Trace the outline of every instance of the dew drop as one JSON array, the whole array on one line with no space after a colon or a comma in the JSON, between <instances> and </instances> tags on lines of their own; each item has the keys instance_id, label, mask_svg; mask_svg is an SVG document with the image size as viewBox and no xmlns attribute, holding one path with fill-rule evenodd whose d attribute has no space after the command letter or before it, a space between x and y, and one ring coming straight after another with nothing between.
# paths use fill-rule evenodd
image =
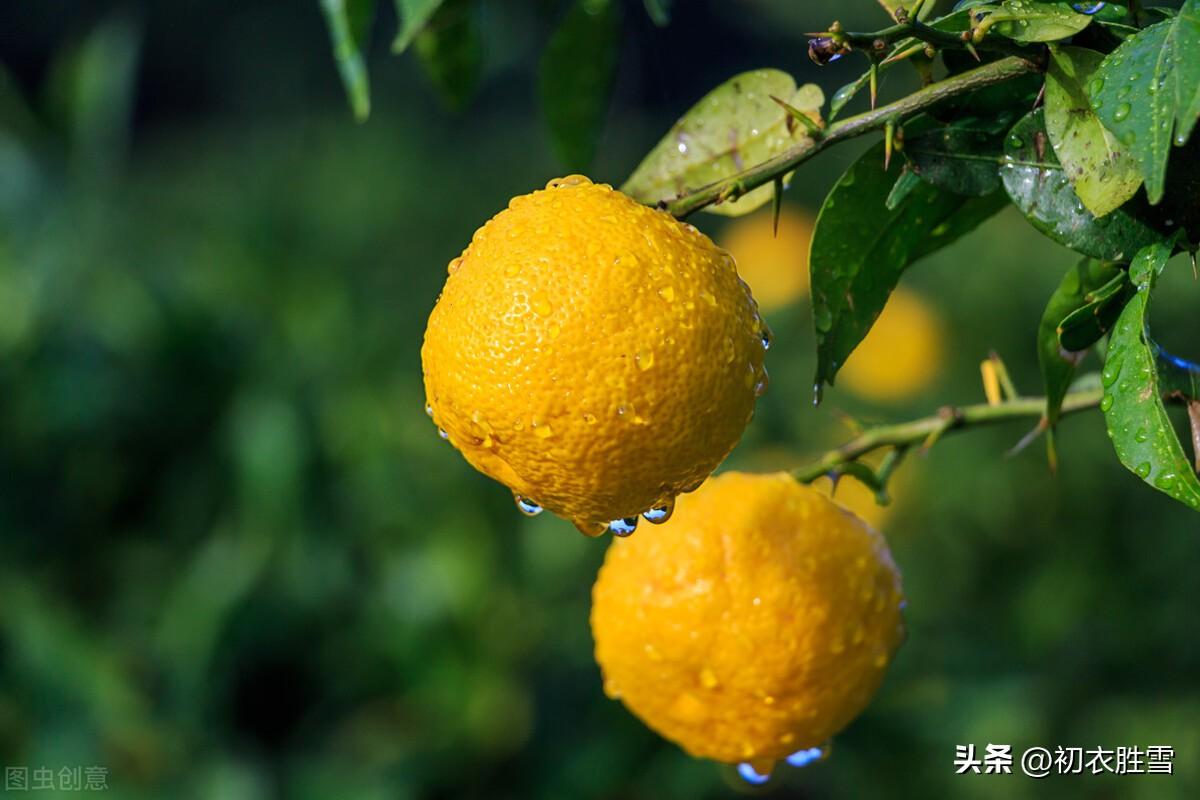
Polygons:
<instances>
[{"instance_id":1,"label":"dew drop","mask_svg":"<svg viewBox=\"0 0 1200 800\"><path fill-rule=\"evenodd\" d=\"M667 521L672 515L674 508L674 501L666 501L668 502L653 507L643 512L642 517L652 524L661 524Z\"/></svg>"},{"instance_id":2,"label":"dew drop","mask_svg":"<svg viewBox=\"0 0 1200 800\"><path fill-rule=\"evenodd\" d=\"M770 348L772 343L772 333L765 325L760 332L760 339L763 350L767 352Z\"/></svg>"},{"instance_id":3,"label":"dew drop","mask_svg":"<svg viewBox=\"0 0 1200 800\"><path fill-rule=\"evenodd\" d=\"M522 514L531 517L541 514L544 510L542 506L531 500L520 495L514 495L514 500L517 507Z\"/></svg>"},{"instance_id":4,"label":"dew drop","mask_svg":"<svg viewBox=\"0 0 1200 800\"><path fill-rule=\"evenodd\" d=\"M1111 394L1107 394L1101 399L1100 407L1102 412L1108 412L1112 408L1114 401L1114 396Z\"/></svg>"},{"instance_id":5,"label":"dew drop","mask_svg":"<svg viewBox=\"0 0 1200 800\"><path fill-rule=\"evenodd\" d=\"M1118 105L1113 114L1113 121L1119 123L1125 120L1129 115L1132 109L1130 103L1122 103Z\"/></svg>"},{"instance_id":6,"label":"dew drop","mask_svg":"<svg viewBox=\"0 0 1200 800\"><path fill-rule=\"evenodd\" d=\"M822 747L813 747L798 751L786 757L787 764L797 768L803 768L825 757L827 753L827 749Z\"/></svg>"},{"instance_id":7,"label":"dew drop","mask_svg":"<svg viewBox=\"0 0 1200 800\"><path fill-rule=\"evenodd\" d=\"M438 430L438 435L444 440L448 440L449 436L448 432L443 429L439 427Z\"/></svg>"},{"instance_id":8,"label":"dew drop","mask_svg":"<svg viewBox=\"0 0 1200 800\"><path fill-rule=\"evenodd\" d=\"M424 407L425 414L432 419L433 413L433 409L432 404L426 403Z\"/></svg>"},{"instance_id":9,"label":"dew drop","mask_svg":"<svg viewBox=\"0 0 1200 800\"><path fill-rule=\"evenodd\" d=\"M550 425L546 424L542 424L534 427L534 433L537 438L542 439L547 439L553 435L553 431Z\"/></svg>"},{"instance_id":10,"label":"dew drop","mask_svg":"<svg viewBox=\"0 0 1200 800\"><path fill-rule=\"evenodd\" d=\"M635 354L635 362L640 371L645 371L651 369L654 363L654 354L650 349L640 350Z\"/></svg>"},{"instance_id":11,"label":"dew drop","mask_svg":"<svg viewBox=\"0 0 1200 800\"><path fill-rule=\"evenodd\" d=\"M552 311L552 305L543 293L537 293L531 298L530 305L534 312L540 316L548 316Z\"/></svg>"},{"instance_id":12,"label":"dew drop","mask_svg":"<svg viewBox=\"0 0 1200 800\"><path fill-rule=\"evenodd\" d=\"M769 380L769 376L765 368L764 368L758 381L755 383L754 390L755 397L762 397L768 389L770 381Z\"/></svg>"},{"instance_id":13,"label":"dew drop","mask_svg":"<svg viewBox=\"0 0 1200 800\"><path fill-rule=\"evenodd\" d=\"M1151 466L1149 462L1143 462L1137 466L1135 472L1140 478L1145 479L1150 475L1151 470Z\"/></svg>"},{"instance_id":14,"label":"dew drop","mask_svg":"<svg viewBox=\"0 0 1200 800\"><path fill-rule=\"evenodd\" d=\"M755 769L753 765L747 762L744 762L737 765L737 771L740 777L745 781L753 785L762 785L769 781L771 774L769 771L765 773L760 773Z\"/></svg>"},{"instance_id":15,"label":"dew drop","mask_svg":"<svg viewBox=\"0 0 1200 800\"><path fill-rule=\"evenodd\" d=\"M638 522L638 517L630 517L611 521L608 526L608 530L615 536L624 538L630 536L636 529Z\"/></svg>"}]
</instances>

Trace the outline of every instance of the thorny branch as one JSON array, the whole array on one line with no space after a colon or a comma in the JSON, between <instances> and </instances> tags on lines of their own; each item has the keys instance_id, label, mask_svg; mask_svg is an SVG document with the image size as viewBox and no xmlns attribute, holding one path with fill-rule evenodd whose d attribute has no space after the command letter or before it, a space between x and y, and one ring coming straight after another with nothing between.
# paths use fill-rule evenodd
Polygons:
<instances>
[{"instance_id":1,"label":"thorny branch","mask_svg":"<svg viewBox=\"0 0 1200 800\"><path fill-rule=\"evenodd\" d=\"M890 448L901 453L911 446L920 444L927 448L949 432L1020 419L1041 419L1046 411L1045 397L1018 397L995 404L986 403L957 407L944 407L934 415L913 421L870 428L848 442L830 451L811 463L793 470L791 474L800 481L808 484L826 475L855 474L861 471L849 465L863 466L858 459L879 449ZM1061 412L1062 417L1099 406L1104 391L1097 389L1070 393L1064 399ZM883 486L873 486L879 491Z\"/></svg>"},{"instance_id":2,"label":"thorny branch","mask_svg":"<svg viewBox=\"0 0 1200 800\"><path fill-rule=\"evenodd\" d=\"M930 85L894 102L840 121L827 128L819 138L806 138L803 142L767 161L709 185L689 191L664 204L667 211L681 219L715 202L733 202L738 197L792 171L801 164L832 145L900 122L906 117L931 107L949 98L1042 70L1042 64L1030 57L1010 56L950 77Z\"/></svg>"}]
</instances>

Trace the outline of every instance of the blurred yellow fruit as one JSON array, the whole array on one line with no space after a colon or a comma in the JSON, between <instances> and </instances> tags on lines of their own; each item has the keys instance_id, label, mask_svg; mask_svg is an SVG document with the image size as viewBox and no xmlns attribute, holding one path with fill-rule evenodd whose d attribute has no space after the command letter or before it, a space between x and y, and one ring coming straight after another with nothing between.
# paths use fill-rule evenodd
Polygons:
<instances>
[{"instance_id":1,"label":"blurred yellow fruit","mask_svg":"<svg viewBox=\"0 0 1200 800\"><path fill-rule=\"evenodd\" d=\"M807 294L809 283L808 256L813 227L811 216L784 206L781 210L778 233L774 231L772 209L740 218L728 227L720 243L734 256L739 273L752 289L761 309L766 313L798 300Z\"/></svg>"},{"instance_id":2,"label":"blurred yellow fruit","mask_svg":"<svg viewBox=\"0 0 1200 800\"><path fill-rule=\"evenodd\" d=\"M520 196L476 232L468 248L449 264L449 278L428 322L422 353L428 410L437 426L473 466L511 488L527 514L546 508L574 522L584 533L629 532L641 513L656 522L668 517L676 494L697 488L736 444L767 381L763 354L769 335L746 284L738 278L732 258L693 227L578 175L549 182L547 189Z\"/></svg>"},{"instance_id":3,"label":"blurred yellow fruit","mask_svg":"<svg viewBox=\"0 0 1200 800\"><path fill-rule=\"evenodd\" d=\"M933 310L918 294L898 287L891 296L884 310L865 339L853 352L836 377L838 384L865 398L887 402L903 400L913 396L929 386L941 368L943 356L943 335L940 321Z\"/></svg>"},{"instance_id":4,"label":"blurred yellow fruit","mask_svg":"<svg viewBox=\"0 0 1200 800\"><path fill-rule=\"evenodd\" d=\"M756 474L729 472L710 480L695 494L681 499L673 518L659 529L646 530L627 540L612 542L593 591L592 629L606 693L619 699L649 726L693 755L730 763L748 762L761 771L796 752L823 746L864 709L879 686L892 657L904 638L901 580L882 536L813 488L798 483L786 473Z\"/></svg>"}]
</instances>

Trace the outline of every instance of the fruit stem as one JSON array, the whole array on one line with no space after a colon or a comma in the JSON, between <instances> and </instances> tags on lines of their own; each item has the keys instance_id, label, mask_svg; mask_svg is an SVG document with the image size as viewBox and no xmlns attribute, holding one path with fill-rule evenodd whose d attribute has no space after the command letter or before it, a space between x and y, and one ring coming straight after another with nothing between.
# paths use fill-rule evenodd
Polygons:
<instances>
[{"instance_id":1,"label":"fruit stem","mask_svg":"<svg viewBox=\"0 0 1200 800\"><path fill-rule=\"evenodd\" d=\"M943 435L954 431L1020 419L1034 418L1039 419L1045 414L1046 401L1045 397L1016 397L994 405L986 403L957 407L945 407L933 415L913 421L870 428L848 442L828 452L810 464L792 470L793 477L804 483L810 483L830 473L842 473L846 465L873 451L889 447L898 449L937 440ZM1062 404L1061 417L1098 407L1103 397L1103 389L1072 392L1066 395Z\"/></svg>"},{"instance_id":2,"label":"fruit stem","mask_svg":"<svg viewBox=\"0 0 1200 800\"><path fill-rule=\"evenodd\" d=\"M1010 56L946 78L891 103L842 120L828 127L821 138L815 140L806 138L794 147L760 164L721 180L687 192L666 203L665 208L680 220L702 208L729 197L734 186L739 196L788 173L832 144L871 132L940 103L949 98L1042 70L1042 64L1030 57Z\"/></svg>"}]
</instances>

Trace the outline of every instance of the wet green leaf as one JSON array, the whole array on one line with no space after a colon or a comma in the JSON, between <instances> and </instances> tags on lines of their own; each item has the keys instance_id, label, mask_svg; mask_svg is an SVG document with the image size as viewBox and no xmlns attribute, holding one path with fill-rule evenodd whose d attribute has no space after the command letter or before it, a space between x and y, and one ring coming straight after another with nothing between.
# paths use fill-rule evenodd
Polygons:
<instances>
[{"instance_id":1,"label":"wet green leaf","mask_svg":"<svg viewBox=\"0 0 1200 800\"><path fill-rule=\"evenodd\" d=\"M1135 160L1125 152L1112 133L1106 129L1092 110L1086 90L1104 58L1104 54L1084 48L1061 46L1052 48L1046 82L1044 119L1047 133L1056 155L1081 202L1096 216L1103 216L1120 207L1136 193L1142 182Z\"/></svg>"},{"instance_id":2,"label":"wet green leaf","mask_svg":"<svg viewBox=\"0 0 1200 800\"><path fill-rule=\"evenodd\" d=\"M370 94L367 68L363 51L375 12L375 0L321 0L321 5L332 42L335 62L353 112L356 119L362 121L368 118L370 113Z\"/></svg>"},{"instance_id":3,"label":"wet green leaf","mask_svg":"<svg viewBox=\"0 0 1200 800\"><path fill-rule=\"evenodd\" d=\"M837 372L874 323L903 272L915 261L953 242L999 210L1007 202L1000 192L984 198L963 198L918 181L890 211L885 204L903 170L896 159L889 170L883 169L883 143L877 144L856 161L836 183L820 210L810 250L812 300L818 347L817 383L832 383Z\"/></svg>"},{"instance_id":4,"label":"wet green leaf","mask_svg":"<svg viewBox=\"0 0 1200 800\"><path fill-rule=\"evenodd\" d=\"M1085 259L1068 271L1051 297L1043 314L1038 330L1038 355L1047 398L1046 418L1051 426L1057 424L1062 402L1074 378L1081 353L1075 350L1062 348L1059 332L1062 321L1087 305L1089 294L1124 274L1116 265L1091 259Z\"/></svg>"},{"instance_id":5,"label":"wet green leaf","mask_svg":"<svg viewBox=\"0 0 1200 800\"><path fill-rule=\"evenodd\" d=\"M399 30L392 44L392 51L397 54L403 53L424 29L444 0L394 0L397 17L399 21Z\"/></svg>"},{"instance_id":6,"label":"wet green leaf","mask_svg":"<svg viewBox=\"0 0 1200 800\"><path fill-rule=\"evenodd\" d=\"M772 68L743 73L720 85L691 108L645 158L622 187L622 191L644 203L653 204L728 177L790 149L811 141L804 127L790 120L787 112L770 98L777 97L818 121L825 97L818 86L810 84L796 88L794 80L784 72ZM752 191L737 200L707 207L704 211L731 216L746 214L771 201L772 191L769 183Z\"/></svg>"},{"instance_id":7,"label":"wet green leaf","mask_svg":"<svg viewBox=\"0 0 1200 800\"><path fill-rule=\"evenodd\" d=\"M1043 121L1043 113L1040 109L1029 114L1016 124L1005 140L1004 160L999 171L1006 191L1031 224L1046 236L1081 254L1108 261L1126 261L1140 249L1161 239L1158 233L1130 212L1137 199L1103 217L1097 218L1083 206L1060 165L1048 140Z\"/></svg>"},{"instance_id":8,"label":"wet green leaf","mask_svg":"<svg viewBox=\"0 0 1200 800\"><path fill-rule=\"evenodd\" d=\"M453 109L461 109L470 99L478 85L482 66L482 38L475 7L469 0L451 0L441 7L416 39L414 47L429 78L446 104Z\"/></svg>"},{"instance_id":9,"label":"wet green leaf","mask_svg":"<svg viewBox=\"0 0 1200 800\"><path fill-rule=\"evenodd\" d=\"M905 167L895 182L885 201L885 207L890 211L895 210L915 188L922 184L922 179L910 169Z\"/></svg>"},{"instance_id":10,"label":"wet green leaf","mask_svg":"<svg viewBox=\"0 0 1200 800\"><path fill-rule=\"evenodd\" d=\"M1076 12L1068 2L1036 2L1032 0L1004 0L999 9L989 17L991 31L1020 42L1048 42L1066 38L1080 32L1092 22L1092 16Z\"/></svg>"},{"instance_id":11,"label":"wet green leaf","mask_svg":"<svg viewBox=\"0 0 1200 800\"><path fill-rule=\"evenodd\" d=\"M913 171L923 179L940 188L963 195L983 196L1000 188L999 167L1005 129L985 120L967 119L953 124L928 130L906 142L904 152Z\"/></svg>"},{"instance_id":12,"label":"wet green leaf","mask_svg":"<svg viewBox=\"0 0 1200 800\"><path fill-rule=\"evenodd\" d=\"M1139 252L1130 267L1130 277L1138 285L1138 291L1123 311L1111 336L1102 377L1105 392L1102 405L1109 434L1121 463L1150 485L1196 510L1200 510L1200 481L1186 454L1164 406L1158 359L1160 351L1148 334L1148 314L1151 294L1155 281L1171 254L1171 244L1159 243Z\"/></svg>"},{"instance_id":13,"label":"wet green leaf","mask_svg":"<svg viewBox=\"0 0 1200 800\"><path fill-rule=\"evenodd\" d=\"M605 115L615 70L619 43L619 6L610 0L579 0L572 7L546 46L539 68L539 87L543 110L555 152L568 169L584 171L593 158Z\"/></svg>"},{"instance_id":14,"label":"wet green leaf","mask_svg":"<svg viewBox=\"0 0 1200 800\"><path fill-rule=\"evenodd\" d=\"M1090 292L1083 298L1084 304L1064 317L1058 325L1058 340L1063 350L1075 352L1085 350L1094 344L1112 328L1134 290L1122 270L1107 284Z\"/></svg>"},{"instance_id":15,"label":"wet green leaf","mask_svg":"<svg viewBox=\"0 0 1200 800\"><path fill-rule=\"evenodd\" d=\"M870 83L870 71L864 73L852 82L841 87L835 92L830 102L829 117L830 122L836 118L847 104L865 87Z\"/></svg>"},{"instance_id":16,"label":"wet green leaf","mask_svg":"<svg viewBox=\"0 0 1200 800\"><path fill-rule=\"evenodd\" d=\"M1150 203L1156 204L1162 199L1172 139L1178 146L1186 143L1200 114L1200 0L1187 0L1176 17L1156 24L1127 39L1105 58L1088 87L1092 107L1101 121L1135 158L1145 182Z\"/></svg>"},{"instance_id":17,"label":"wet green leaf","mask_svg":"<svg viewBox=\"0 0 1200 800\"><path fill-rule=\"evenodd\" d=\"M670 18L670 14L671 0L644 0L644 5L648 15L656 26L665 27L669 24Z\"/></svg>"}]
</instances>

